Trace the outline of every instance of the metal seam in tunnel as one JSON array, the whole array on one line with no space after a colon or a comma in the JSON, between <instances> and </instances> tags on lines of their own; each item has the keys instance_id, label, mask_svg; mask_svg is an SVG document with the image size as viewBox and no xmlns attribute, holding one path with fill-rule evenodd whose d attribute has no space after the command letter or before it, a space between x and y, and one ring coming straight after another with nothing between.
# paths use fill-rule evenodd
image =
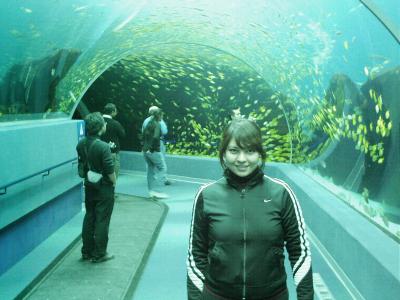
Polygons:
<instances>
[{"instance_id":1,"label":"metal seam in tunnel","mask_svg":"<svg viewBox=\"0 0 400 300\"><path fill-rule=\"evenodd\" d=\"M386 29L393 37L400 45L400 27L384 14L373 1L369 0L359 0L382 24Z\"/></svg>"}]
</instances>

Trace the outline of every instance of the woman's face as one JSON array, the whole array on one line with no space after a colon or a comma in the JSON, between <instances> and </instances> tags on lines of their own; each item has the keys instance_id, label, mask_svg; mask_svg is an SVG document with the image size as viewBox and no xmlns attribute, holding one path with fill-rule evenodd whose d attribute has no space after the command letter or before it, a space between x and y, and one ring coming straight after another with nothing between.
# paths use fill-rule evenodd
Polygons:
<instances>
[{"instance_id":1,"label":"woman's face","mask_svg":"<svg viewBox=\"0 0 400 300\"><path fill-rule=\"evenodd\" d=\"M257 168L260 161L261 155L257 152L253 150L247 149L243 149L239 147L233 138L229 143L224 155L225 164L229 170L238 176L244 177L250 174Z\"/></svg>"}]
</instances>

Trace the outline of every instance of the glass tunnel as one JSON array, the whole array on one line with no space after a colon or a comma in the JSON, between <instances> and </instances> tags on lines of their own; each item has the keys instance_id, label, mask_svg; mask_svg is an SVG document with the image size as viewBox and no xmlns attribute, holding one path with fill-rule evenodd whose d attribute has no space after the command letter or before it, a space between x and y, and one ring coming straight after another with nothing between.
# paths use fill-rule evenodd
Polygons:
<instances>
[{"instance_id":1,"label":"glass tunnel","mask_svg":"<svg viewBox=\"0 0 400 300\"><path fill-rule=\"evenodd\" d=\"M141 127L151 105L163 108L169 131L165 139L168 157L190 157L208 160L217 159L220 135L232 109L239 108L244 116L255 120L262 130L267 157L266 169L276 165L292 166L315 186L322 187L327 194L336 196L332 202L321 196L316 205L344 205L340 213L357 215L362 221L347 226L363 227L363 235L352 237L360 244L367 240L376 245L366 226L394 245L378 255L391 258L392 263L381 262L389 275L382 275L379 270L360 269L347 272L345 266L358 253L348 248L348 257L341 259L332 254L328 245L324 248L348 281L352 282L352 272L367 273L373 278L388 278L389 287L376 282L375 290L387 290L389 295L378 298L364 286L370 285L363 276L353 282L347 293L335 290L322 270L318 272L330 292L316 294L317 299L389 299L400 290L400 54L400 5L398 0L339 0L335 1L299 0L208 1L138 0L66 0L5 0L0 6L0 44L0 140L5 150L1 163L0 185L4 192L0 197L0 210L7 206L20 210L19 199L23 198L25 189L35 189L40 183L19 180L53 166L30 164L41 159L30 153L27 161L18 159L28 150L19 139L26 139L39 124L54 126L83 119L89 112L102 111L106 103L113 102L119 109L117 119L126 130L126 138L121 141L122 153L141 152L142 142ZM61 132L55 140L47 141L44 161L51 161L62 137ZM30 252L11 256L14 262L0 264L0 278ZM5 234L10 226L19 222L3 213L0 234ZM140 281L135 276L137 292L131 292L135 299L156 299L144 296ZM36 210L35 206L26 205L20 219ZM310 213L306 217L317 224L318 214ZM157 299L184 299L179 296L170 298L165 294ZM18 135L11 134L13 128L18 128ZM310 224L316 236L323 240ZM67 157L51 164L57 165ZM3 249L7 254L15 250ZM10 233L7 241L14 239Z\"/></svg>"}]
</instances>

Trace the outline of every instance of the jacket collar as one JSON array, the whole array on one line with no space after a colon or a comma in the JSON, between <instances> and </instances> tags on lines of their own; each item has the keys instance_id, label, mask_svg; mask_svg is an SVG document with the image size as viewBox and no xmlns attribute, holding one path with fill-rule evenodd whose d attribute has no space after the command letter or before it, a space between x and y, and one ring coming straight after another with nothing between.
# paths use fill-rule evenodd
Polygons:
<instances>
[{"instance_id":1,"label":"jacket collar","mask_svg":"<svg viewBox=\"0 0 400 300\"><path fill-rule=\"evenodd\" d=\"M88 141L94 141L92 140L100 139L100 136L96 135L87 135L86 138Z\"/></svg>"},{"instance_id":2,"label":"jacket collar","mask_svg":"<svg viewBox=\"0 0 400 300\"><path fill-rule=\"evenodd\" d=\"M236 175L231 171L227 168L224 172L224 175L229 185L230 185L235 188L240 189L244 188L245 187L252 187L263 181L264 174L262 170L259 168L256 169L250 174L245 177L241 177Z\"/></svg>"}]
</instances>

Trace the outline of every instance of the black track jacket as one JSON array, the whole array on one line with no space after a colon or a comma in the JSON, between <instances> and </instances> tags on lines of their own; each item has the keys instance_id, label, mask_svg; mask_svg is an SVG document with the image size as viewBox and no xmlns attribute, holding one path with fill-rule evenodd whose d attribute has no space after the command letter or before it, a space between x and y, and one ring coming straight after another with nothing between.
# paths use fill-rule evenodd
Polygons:
<instances>
[{"instance_id":1,"label":"black track jacket","mask_svg":"<svg viewBox=\"0 0 400 300\"><path fill-rule=\"evenodd\" d=\"M284 181L266 176L261 170L255 170L246 183L240 182L240 178L228 171L224 177L215 182L201 187L195 197L190 232L187 263L188 281L188 300L200 299L204 284L214 293L230 299L266 299L286 289L286 273L284 267L284 245L288 252L293 272L294 281L296 285L297 296L299 300L313 300L313 288L310 249L305 230L305 225L299 202L290 187Z\"/></svg>"}]
</instances>

